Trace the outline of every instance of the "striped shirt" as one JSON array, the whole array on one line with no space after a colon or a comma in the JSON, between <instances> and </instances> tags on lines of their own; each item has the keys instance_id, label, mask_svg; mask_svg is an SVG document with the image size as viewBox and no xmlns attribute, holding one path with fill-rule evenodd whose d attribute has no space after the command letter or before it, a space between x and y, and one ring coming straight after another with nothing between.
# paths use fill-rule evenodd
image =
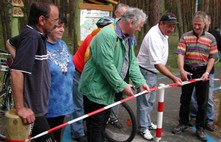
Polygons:
<instances>
[{"instance_id":1,"label":"striped shirt","mask_svg":"<svg viewBox=\"0 0 221 142\"><path fill-rule=\"evenodd\" d=\"M189 31L189 32L183 34L178 44L177 50L176 53L179 54L184 55L185 57L184 64L186 64L194 67L205 66L207 65L209 58L217 58L218 56L218 52L217 47L216 40L213 35L207 32L206 32L202 35L199 37L196 36L193 31Z\"/></svg>"}]
</instances>

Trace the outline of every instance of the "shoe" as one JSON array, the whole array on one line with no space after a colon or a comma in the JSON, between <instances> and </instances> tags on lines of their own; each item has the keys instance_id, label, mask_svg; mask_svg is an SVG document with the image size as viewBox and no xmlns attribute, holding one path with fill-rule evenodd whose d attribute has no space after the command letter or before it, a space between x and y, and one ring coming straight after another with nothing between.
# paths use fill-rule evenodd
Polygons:
<instances>
[{"instance_id":1,"label":"shoe","mask_svg":"<svg viewBox=\"0 0 221 142\"><path fill-rule=\"evenodd\" d=\"M150 132L149 129L147 129L143 132L140 132L140 135L145 139L149 141L152 141L154 138Z\"/></svg>"},{"instance_id":2,"label":"shoe","mask_svg":"<svg viewBox=\"0 0 221 142\"><path fill-rule=\"evenodd\" d=\"M156 130L157 129L157 125L155 125L155 124L151 122L151 126L149 126L149 130Z\"/></svg>"},{"instance_id":3,"label":"shoe","mask_svg":"<svg viewBox=\"0 0 221 142\"><path fill-rule=\"evenodd\" d=\"M207 124L206 127L207 130L212 132L213 131L215 130L215 125L213 124Z\"/></svg>"},{"instance_id":4,"label":"shoe","mask_svg":"<svg viewBox=\"0 0 221 142\"><path fill-rule=\"evenodd\" d=\"M188 125L192 127L195 126L196 120L197 119L192 119L190 120Z\"/></svg>"},{"instance_id":5,"label":"shoe","mask_svg":"<svg viewBox=\"0 0 221 142\"><path fill-rule=\"evenodd\" d=\"M203 142L207 142L207 139L204 131L203 128L198 128L196 131L196 136Z\"/></svg>"},{"instance_id":6,"label":"shoe","mask_svg":"<svg viewBox=\"0 0 221 142\"><path fill-rule=\"evenodd\" d=\"M187 125L179 124L179 125L175 127L172 131L173 134L177 134L178 133L183 132L189 127Z\"/></svg>"},{"instance_id":7,"label":"shoe","mask_svg":"<svg viewBox=\"0 0 221 142\"><path fill-rule=\"evenodd\" d=\"M82 137L74 138L73 138L75 141L80 142L87 142L87 140L86 136L80 136Z\"/></svg>"}]
</instances>

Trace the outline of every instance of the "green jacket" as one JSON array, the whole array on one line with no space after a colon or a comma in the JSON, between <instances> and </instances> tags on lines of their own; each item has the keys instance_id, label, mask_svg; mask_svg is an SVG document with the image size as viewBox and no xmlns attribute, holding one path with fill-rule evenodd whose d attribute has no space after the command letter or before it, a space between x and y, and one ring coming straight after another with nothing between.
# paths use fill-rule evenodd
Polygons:
<instances>
[{"instance_id":1,"label":"green jacket","mask_svg":"<svg viewBox=\"0 0 221 142\"><path fill-rule=\"evenodd\" d=\"M92 56L88 61L85 66L79 82L79 92L87 97L91 101L99 104L108 105L114 102L114 96L115 94L123 91L127 84L121 77L120 74L124 61L125 53L125 43L122 37L121 31L119 26L114 25L114 29L112 26L107 26L102 29L94 38L91 43L90 47L90 51ZM137 88L141 86L146 83L140 71L134 52L134 40L133 40L129 57L130 58L129 73L129 77L135 86Z\"/></svg>"}]
</instances>

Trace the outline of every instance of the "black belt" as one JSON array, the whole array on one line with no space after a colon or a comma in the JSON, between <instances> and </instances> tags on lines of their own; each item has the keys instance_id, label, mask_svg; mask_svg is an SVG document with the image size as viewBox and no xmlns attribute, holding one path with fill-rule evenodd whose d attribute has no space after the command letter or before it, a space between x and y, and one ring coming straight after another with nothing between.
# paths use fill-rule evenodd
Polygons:
<instances>
[{"instance_id":1,"label":"black belt","mask_svg":"<svg viewBox=\"0 0 221 142\"><path fill-rule=\"evenodd\" d=\"M140 66L139 67L145 70L154 74L158 74L152 71L147 69Z\"/></svg>"},{"instance_id":2,"label":"black belt","mask_svg":"<svg viewBox=\"0 0 221 142\"><path fill-rule=\"evenodd\" d=\"M186 65L185 66L193 71L204 70L208 67L206 66L197 66L193 67L195 66Z\"/></svg>"}]
</instances>

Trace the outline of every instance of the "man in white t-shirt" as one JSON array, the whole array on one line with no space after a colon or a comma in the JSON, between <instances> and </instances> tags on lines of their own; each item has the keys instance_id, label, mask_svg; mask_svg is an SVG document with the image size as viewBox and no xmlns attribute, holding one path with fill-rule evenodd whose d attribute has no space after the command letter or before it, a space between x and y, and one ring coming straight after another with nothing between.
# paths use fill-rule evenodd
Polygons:
<instances>
[{"instance_id":1,"label":"man in white t-shirt","mask_svg":"<svg viewBox=\"0 0 221 142\"><path fill-rule=\"evenodd\" d=\"M168 69L165 65L166 65L168 58L169 47L168 44L168 36L174 31L177 21L176 16L172 13L168 13L164 15L163 15L160 20L158 24L152 27L148 32L142 42L140 50L137 57L141 72L146 80L146 81L150 88L152 88L157 86L157 75L159 72L171 79L174 82L181 83L182 81L181 79L173 75ZM141 135L144 138L148 140L153 140L153 136L151 135L150 130L154 130L157 128L155 124L152 123L150 116L151 111L153 107L153 105L155 101L155 91L153 91L148 95L144 95L137 97L137 110L138 130Z\"/></svg>"}]
</instances>

